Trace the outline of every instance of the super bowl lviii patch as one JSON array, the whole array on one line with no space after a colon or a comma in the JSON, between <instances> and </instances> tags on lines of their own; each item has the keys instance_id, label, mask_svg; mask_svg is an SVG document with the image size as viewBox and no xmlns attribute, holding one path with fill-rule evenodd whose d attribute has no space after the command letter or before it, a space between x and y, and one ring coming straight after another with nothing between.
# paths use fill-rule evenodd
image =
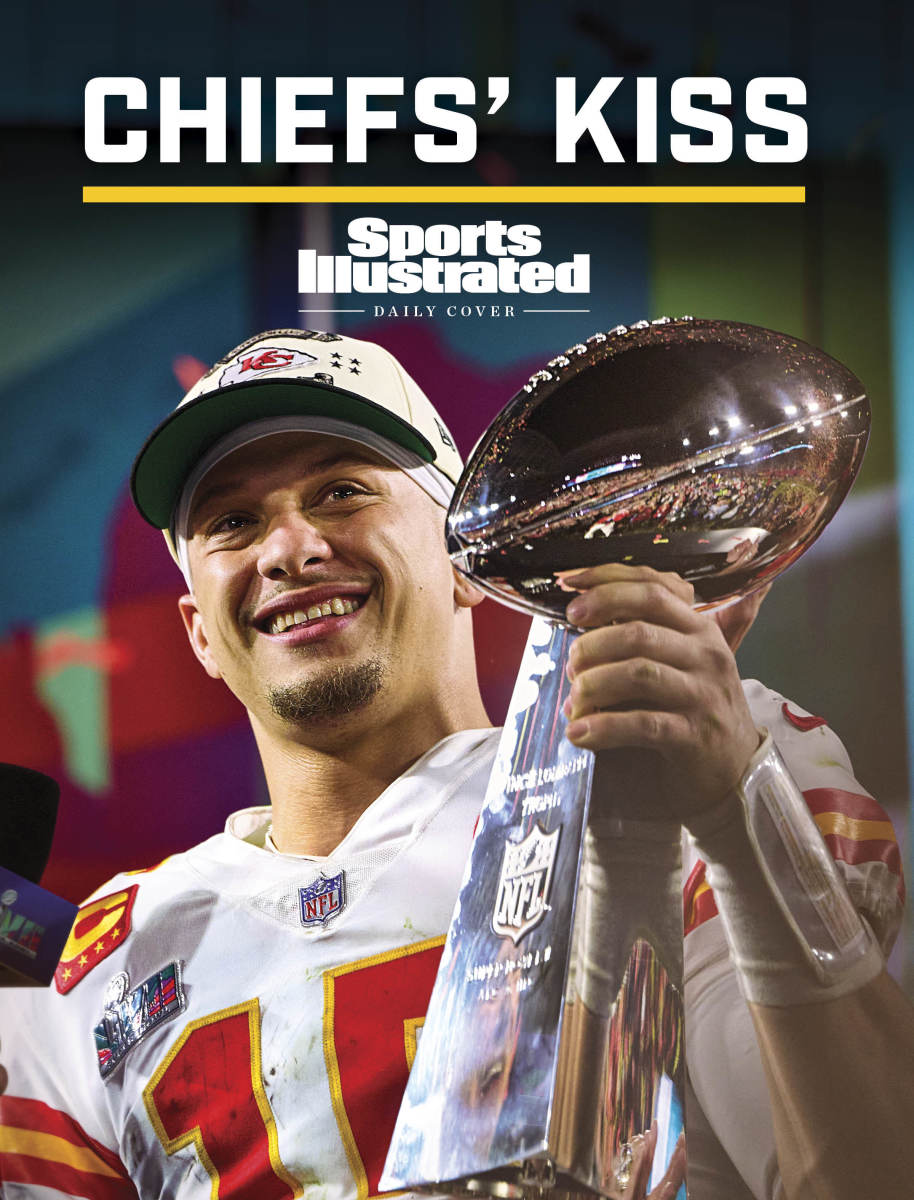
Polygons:
<instances>
[{"instance_id":1,"label":"super bowl lviii patch","mask_svg":"<svg viewBox=\"0 0 914 1200\"><path fill-rule=\"evenodd\" d=\"M131 990L127 972L121 972L112 979L107 990L103 1017L93 1030L101 1077L105 1079L112 1073L129 1051L150 1032L183 1010L186 1003L181 983L180 964L173 961Z\"/></svg>"},{"instance_id":2,"label":"super bowl lviii patch","mask_svg":"<svg viewBox=\"0 0 914 1200\"><path fill-rule=\"evenodd\" d=\"M304 926L322 926L340 913L345 905L345 886L344 873L342 870L336 874L327 877L322 872L317 881L308 886L299 889L300 901L301 921Z\"/></svg>"},{"instance_id":3,"label":"super bowl lviii patch","mask_svg":"<svg viewBox=\"0 0 914 1200\"><path fill-rule=\"evenodd\" d=\"M135 884L89 902L79 909L54 977L57 990L65 994L125 940L131 928L131 913L139 885Z\"/></svg>"}]
</instances>

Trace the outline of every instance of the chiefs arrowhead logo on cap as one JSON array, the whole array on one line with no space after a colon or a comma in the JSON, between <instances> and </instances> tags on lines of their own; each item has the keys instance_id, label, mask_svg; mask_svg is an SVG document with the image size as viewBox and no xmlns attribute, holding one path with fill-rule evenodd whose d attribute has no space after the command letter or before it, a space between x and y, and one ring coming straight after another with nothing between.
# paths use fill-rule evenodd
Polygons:
<instances>
[{"instance_id":1,"label":"chiefs arrowhead logo on cap","mask_svg":"<svg viewBox=\"0 0 914 1200\"><path fill-rule=\"evenodd\" d=\"M240 355L228 366L223 370L219 380L219 387L252 381L272 371L305 366L318 361L316 356L286 347L274 347L269 346L259 348L254 352Z\"/></svg>"},{"instance_id":2,"label":"chiefs arrowhead logo on cap","mask_svg":"<svg viewBox=\"0 0 914 1200\"><path fill-rule=\"evenodd\" d=\"M99 963L124 941L130 931L132 909L139 885L132 885L90 902L79 909L54 977L57 990L63 994L70 990Z\"/></svg>"}]
</instances>

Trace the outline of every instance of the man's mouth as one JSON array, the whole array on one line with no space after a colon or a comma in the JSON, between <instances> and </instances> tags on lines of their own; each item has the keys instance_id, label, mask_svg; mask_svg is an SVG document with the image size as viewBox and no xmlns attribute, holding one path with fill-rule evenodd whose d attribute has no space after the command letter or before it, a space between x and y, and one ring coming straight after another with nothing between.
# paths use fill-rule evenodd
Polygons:
<instances>
[{"instance_id":1,"label":"man's mouth","mask_svg":"<svg viewBox=\"0 0 914 1200\"><path fill-rule=\"evenodd\" d=\"M361 606L362 598L342 597L333 597L304 609L297 609L272 615L266 627L267 632L272 635L280 634L293 627L304 625L327 617L347 615L357 610Z\"/></svg>"}]
</instances>

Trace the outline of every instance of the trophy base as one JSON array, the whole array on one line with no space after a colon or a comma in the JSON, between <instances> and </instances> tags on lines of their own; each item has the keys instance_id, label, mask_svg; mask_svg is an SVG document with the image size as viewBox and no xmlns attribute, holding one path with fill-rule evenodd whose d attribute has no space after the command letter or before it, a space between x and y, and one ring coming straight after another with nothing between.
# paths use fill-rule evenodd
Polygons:
<instances>
[{"instance_id":1,"label":"trophy base","mask_svg":"<svg viewBox=\"0 0 914 1200\"><path fill-rule=\"evenodd\" d=\"M620 1158L619 1169L615 1178L609 1185L598 1190L586 1186L572 1175L560 1169L549 1155L540 1155L521 1163L435 1185L420 1185L411 1189L424 1195L463 1200L585 1200L606 1200L629 1200L629 1189L632 1173L632 1152Z\"/></svg>"}]
</instances>

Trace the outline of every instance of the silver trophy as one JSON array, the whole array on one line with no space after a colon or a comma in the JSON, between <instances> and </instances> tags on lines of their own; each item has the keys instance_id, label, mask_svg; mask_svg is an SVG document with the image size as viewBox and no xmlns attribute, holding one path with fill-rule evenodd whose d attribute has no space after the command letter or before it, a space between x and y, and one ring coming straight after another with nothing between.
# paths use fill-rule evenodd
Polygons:
<instances>
[{"instance_id":1,"label":"silver trophy","mask_svg":"<svg viewBox=\"0 0 914 1200\"><path fill-rule=\"evenodd\" d=\"M665 318L597 334L549 362L508 405L479 442L458 486L447 521L453 563L497 600L535 615L380 1187L467 1196L526 1197L552 1189L641 1200L668 1171L685 1118L685 1069L682 996L682 910L677 833L664 821L648 786L652 765L645 753L590 754L564 739L565 661L576 632L564 619L569 593L560 588L555 572L607 562L629 562L677 572L694 585L699 608L727 604L768 583L799 557L824 528L848 492L863 456L869 427L869 404L856 376L824 353L787 335L733 322Z\"/></svg>"}]
</instances>

